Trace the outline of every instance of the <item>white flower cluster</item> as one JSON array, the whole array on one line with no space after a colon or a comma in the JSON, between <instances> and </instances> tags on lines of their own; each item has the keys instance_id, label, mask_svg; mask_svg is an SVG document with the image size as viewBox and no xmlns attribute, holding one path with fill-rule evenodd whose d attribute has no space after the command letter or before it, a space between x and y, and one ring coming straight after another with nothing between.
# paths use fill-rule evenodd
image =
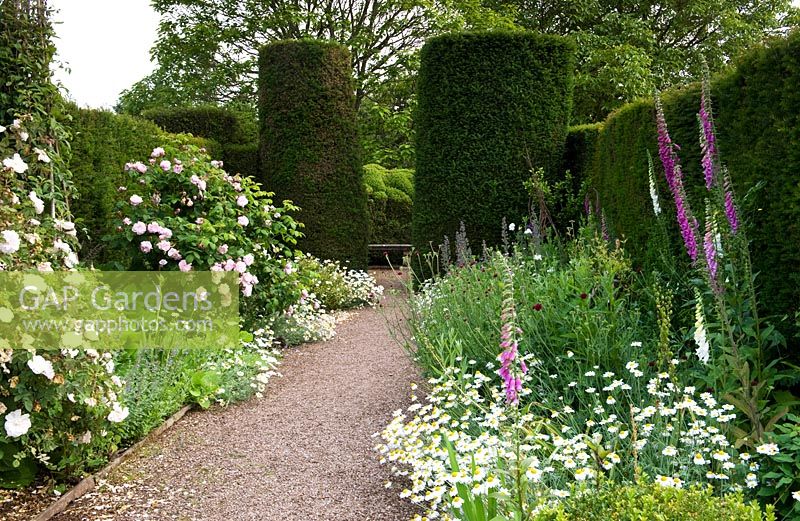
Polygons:
<instances>
[{"instance_id":1,"label":"white flower cluster","mask_svg":"<svg viewBox=\"0 0 800 521\"><path fill-rule=\"evenodd\" d=\"M122 392L124 383L118 376L114 375L115 365L111 353L100 353L92 349L85 350L86 358L96 365L100 366L111 378L106 386L97 386L96 393L86 396L81 400L86 407L102 407L109 411L106 418L109 422L119 423L125 420L129 414L129 409L119 402L118 394ZM21 409L16 409L5 415L4 427L8 438L18 438L28 433L32 426L31 413L23 413ZM63 385L65 381L62 375L57 375L52 361L45 357L34 352L27 362L27 367L33 374L47 379L55 385ZM10 361L14 351L9 349L0 351L0 366L4 372L8 372L7 365ZM80 354L77 350L62 350L60 354L67 359L73 359ZM79 400L74 393L68 393L65 398L74 404ZM7 410L6 406L0 402L0 415L5 414ZM84 437L87 444L91 439L91 432L87 431ZM17 382L20 378L16 376L11 379Z\"/></svg>"},{"instance_id":2,"label":"white flower cluster","mask_svg":"<svg viewBox=\"0 0 800 521\"><path fill-rule=\"evenodd\" d=\"M329 340L336 335L336 317L323 308L315 294L303 290L300 300L285 311L271 319L269 325L275 332L276 336L282 338L288 345Z\"/></svg>"},{"instance_id":3,"label":"white flower cluster","mask_svg":"<svg viewBox=\"0 0 800 521\"><path fill-rule=\"evenodd\" d=\"M431 392L425 405L415 398L406 413L397 410L391 423L380 433L383 443L376 447L395 475L410 482L400 495L426 507L427 518L463 519L464 490L468 490L473 500L488 501L488 494L499 499L498 512L512 517L510 511L503 511L503 497L520 498L519 486L531 512L567 496L599 476L626 481L641 473L664 486L680 488L687 484L712 483L720 491L757 487L758 465L749 454L737 452L725 435L725 426L735 418L731 404L719 405L712 395L677 385L665 372L643 381L636 362L628 365L633 378L628 383L608 372L596 377L599 381L587 401L560 396L552 403L531 402L527 407L506 407L498 380L476 371L471 373L456 367L448 369L442 377L430 380ZM570 392L586 394L589 389L572 388ZM778 448L760 447L759 452L767 453ZM534 384L531 376L524 378L526 387ZM647 389L644 393L632 392L638 388Z\"/></svg>"},{"instance_id":4,"label":"white flower cluster","mask_svg":"<svg viewBox=\"0 0 800 521\"><path fill-rule=\"evenodd\" d=\"M243 342L239 349L225 349L221 360L207 363L204 368L220 372L226 372L235 371L237 376L241 378L249 374L253 375L249 384L257 398L262 398L267 385L271 378L279 374L276 369L279 364L278 354L274 349L275 339L273 331L268 328L263 328L253 332L253 341ZM217 404L224 405L228 402L227 389L218 390Z\"/></svg>"},{"instance_id":5,"label":"white flower cluster","mask_svg":"<svg viewBox=\"0 0 800 521\"><path fill-rule=\"evenodd\" d=\"M366 272L359 270L348 270L344 275L344 279L348 289L350 302L349 300L347 307L372 306L379 303L383 295L384 290L383 286L377 284L376 279Z\"/></svg>"}]
</instances>

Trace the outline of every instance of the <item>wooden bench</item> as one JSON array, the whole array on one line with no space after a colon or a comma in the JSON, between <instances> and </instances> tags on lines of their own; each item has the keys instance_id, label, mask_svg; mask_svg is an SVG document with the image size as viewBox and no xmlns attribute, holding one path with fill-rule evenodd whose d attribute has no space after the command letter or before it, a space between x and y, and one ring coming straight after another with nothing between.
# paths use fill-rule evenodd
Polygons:
<instances>
[{"instance_id":1,"label":"wooden bench","mask_svg":"<svg viewBox=\"0 0 800 521\"><path fill-rule=\"evenodd\" d=\"M369 252L370 256L379 256L383 257L387 254L400 253L404 255L410 252L412 248L412 244L369 244Z\"/></svg>"},{"instance_id":2,"label":"wooden bench","mask_svg":"<svg viewBox=\"0 0 800 521\"><path fill-rule=\"evenodd\" d=\"M385 265L387 254L392 260L389 264L402 263L402 257L411 252L411 244L369 244L369 256L371 265Z\"/></svg>"}]
</instances>

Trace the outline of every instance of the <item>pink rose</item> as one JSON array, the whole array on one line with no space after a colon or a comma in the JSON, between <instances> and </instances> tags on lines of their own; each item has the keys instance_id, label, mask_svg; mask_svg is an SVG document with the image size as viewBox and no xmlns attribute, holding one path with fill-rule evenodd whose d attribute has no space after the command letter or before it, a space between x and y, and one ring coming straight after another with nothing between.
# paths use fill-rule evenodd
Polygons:
<instances>
[{"instance_id":1,"label":"pink rose","mask_svg":"<svg viewBox=\"0 0 800 521\"><path fill-rule=\"evenodd\" d=\"M170 170L171 166L171 165L170 161L166 160L162 160L159 165L162 170L165 171L165 172Z\"/></svg>"},{"instance_id":2,"label":"pink rose","mask_svg":"<svg viewBox=\"0 0 800 521\"><path fill-rule=\"evenodd\" d=\"M229 249L229 247L226 243L218 247L218 252L223 255L227 253Z\"/></svg>"},{"instance_id":3,"label":"pink rose","mask_svg":"<svg viewBox=\"0 0 800 521\"><path fill-rule=\"evenodd\" d=\"M152 150L151 156L152 158L156 158L161 157L165 155L165 151L163 147L158 147Z\"/></svg>"},{"instance_id":4,"label":"pink rose","mask_svg":"<svg viewBox=\"0 0 800 521\"><path fill-rule=\"evenodd\" d=\"M127 226L130 226L132 222L132 221L130 218L126 217L123 220L123 224Z\"/></svg>"},{"instance_id":5,"label":"pink rose","mask_svg":"<svg viewBox=\"0 0 800 521\"><path fill-rule=\"evenodd\" d=\"M244 227L248 226L249 224L249 219L245 216L239 216L237 219L238 224Z\"/></svg>"},{"instance_id":6,"label":"pink rose","mask_svg":"<svg viewBox=\"0 0 800 521\"><path fill-rule=\"evenodd\" d=\"M253 254L248 254L243 257L243 260L247 266L251 266L254 262L255 259Z\"/></svg>"},{"instance_id":7,"label":"pink rose","mask_svg":"<svg viewBox=\"0 0 800 521\"><path fill-rule=\"evenodd\" d=\"M192 270L192 265L184 260L179 261L179 268L181 272L188 272Z\"/></svg>"},{"instance_id":8,"label":"pink rose","mask_svg":"<svg viewBox=\"0 0 800 521\"><path fill-rule=\"evenodd\" d=\"M242 195L236 198L238 199L236 201L237 205L241 207L244 207L248 204L248 200L246 196Z\"/></svg>"},{"instance_id":9,"label":"pink rose","mask_svg":"<svg viewBox=\"0 0 800 521\"><path fill-rule=\"evenodd\" d=\"M149 241L142 241L140 244L140 250L144 253L148 253L152 251L153 247L151 242Z\"/></svg>"},{"instance_id":10,"label":"pink rose","mask_svg":"<svg viewBox=\"0 0 800 521\"><path fill-rule=\"evenodd\" d=\"M158 223L154 222L152 222L147 225L147 230L148 232L153 234L160 233L161 229L161 227Z\"/></svg>"},{"instance_id":11,"label":"pink rose","mask_svg":"<svg viewBox=\"0 0 800 521\"><path fill-rule=\"evenodd\" d=\"M143 199L138 195L135 194L131 196L129 200L130 202L133 206L137 206L142 203Z\"/></svg>"},{"instance_id":12,"label":"pink rose","mask_svg":"<svg viewBox=\"0 0 800 521\"><path fill-rule=\"evenodd\" d=\"M165 252L169 251L172 247L171 243L170 242L165 240L161 240L156 246L161 251Z\"/></svg>"},{"instance_id":13,"label":"pink rose","mask_svg":"<svg viewBox=\"0 0 800 521\"><path fill-rule=\"evenodd\" d=\"M236 271L241 274L245 273L247 269L247 265L242 261L239 261L235 263L235 271Z\"/></svg>"},{"instance_id":14,"label":"pink rose","mask_svg":"<svg viewBox=\"0 0 800 521\"><path fill-rule=\"evenodd\" d=\"M140 221L139 221L135 223L134 223L131 228L134 233L138 235L142 235L143 234L147 231L147 227L145 223Z\"/></svg>"}]
</instances>

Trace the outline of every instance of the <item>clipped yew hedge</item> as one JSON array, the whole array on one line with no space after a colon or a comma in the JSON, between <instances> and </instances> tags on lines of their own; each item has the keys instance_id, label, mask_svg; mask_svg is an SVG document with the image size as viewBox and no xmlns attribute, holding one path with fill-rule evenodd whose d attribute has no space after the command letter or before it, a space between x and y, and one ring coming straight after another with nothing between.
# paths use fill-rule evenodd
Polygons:
<instances>
[{"instance_id":1,"label":"clipped yew hedge","mask_svg":"<svg viewBox=\"0 0 800 521\"><path fill-rule=\"evenodd\" d=\"M527 32L475 32L443 35L429 40L422 49L418 85L418 107L415 122L417 140L413 232L413 244L423 253L441 243L445 235L452 237L463 220L471 243L479 246L484 239L491 245L500 242L502 218L518 223L527 213L528 197L522 183L530 177L530 166L543 168L549 177L560 171L571 107L574 64L574 44L564 38Z\"/></svg>"},{"instance_id":2,"label":"clipped yew hedge","mask_svg":"<svg viewBox=\"0 0 800 521\"><path fill-rule=\"evenodd\" d=\"M712 79L712 92L721 158L728 167L747 222L754 267L759 273L760 297L767 313L792 316L797 310L800 297L800 138L800 39L800 31L796 31L787 38L775 40L744 57L734 69ZM585 129L573 129L567 164L586 164L586 156L593 158L582 173L590 182L592 193L596 193L617 236L627 238L626 247L640 266L646 268L654 253L648 250L654 228L654 218L648 190L647 151L654 157L662 207L670 224L674 223L674 209L658 158L654 102L650 99L627 105L609 116L594 139L580 139ZM696 84L663 94L663 104L672 139L679 145L687 192L696 211L702 211L704 193L697 120L701 88ZM676 230L671 247L683 259Z\"/></svg>"},{"instance_id":3,"label":"clipped yew hedge","mask_svg":"<svg viewBox=\"0 0 800 521\"><path fill-rule=\"evenodd\" d=\"M317 256L347 262L354 268L366 268L369 221L357 129L353 80L349 50L335 43L310 40L293 40L271 44L261 49L259 66L260 160L260 181L268 190L276 192L278 199L290 199L302 208L300 218L305 224L305 238L300 245L303 250Z\"/></svg>"},{"instance_id":4,"label":"clipped yew hedge","mask_svg":"<svg viewBox=\"0 0 800 521\"><path fill-rule=\"evenodd\" d=\"M192 107L171 107L151 109L143 112L142 117L155 123L164 130L171 133L189 133L195 136L212 139L222 144L235 143L243 143L247 141L242 123L236 114L224 108L212 105L204 105Z\"/></svg>"},{"instance_id":5,"label":"clipped yew hedge","mask_svg":"<svg viewBox=\"0 0 800 521\"><path fill-rule=\"evenodd\" d=\"M152 109L144 112L141 116L153 122L166 131L172 133L188 133L198 137L210 139L222 145L220 154L213 157L224 160L224 169L230 173L240 173L245 176L258 177L258 145L254 124L235 112L218 106L205 105L193 107L172 107Z\"/></svg>"},{"instance_id":6,"label":"clipped yew hedge","mask_svg":"<svg viewBox=\"0 0 800 521\"><path fill-rule=\"evenodd\" d=\"M364 166L364 180L368 198L368 206L370 218L370 244L409 244L411 240L411 229L414 189L413 183L414 177L413 169L388 169L376 164L369 164Z\"/></svg>"}]
</instances>

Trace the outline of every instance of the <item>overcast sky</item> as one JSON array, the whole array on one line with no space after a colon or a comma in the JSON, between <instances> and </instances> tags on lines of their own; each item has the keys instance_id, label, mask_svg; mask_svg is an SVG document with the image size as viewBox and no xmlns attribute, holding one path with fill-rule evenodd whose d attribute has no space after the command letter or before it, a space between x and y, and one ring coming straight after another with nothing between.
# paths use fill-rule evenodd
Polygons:
<instances>
[{"instance_id":1,"label":"overcast sky","mask_svg":"<svg viewBox=\"0 0 800 521\"><path fill-rule=\"evenodd\" d=\"M120 92L151 72L154 66L150 61L150 50L156 38L159 18L150 6L150 0L50 0L50 5L57 9L55 29L58 36L56 43L60 59L71 69L70 73L59 72L57 76L68 89L71 98L83 106L110 108L114 105Z\"/></svg>"},{"instance_id":2,"label":"overcast sky","mask_svg":"<svg viewBox=\"0 0 800 521\"><path fill-rule=\"evenodd\" d=\"M110 108L114 105L120 92L145 76L154 69L154 64L150 62L150 50L157 36L158 17L150 6L150 0L50 0L50 4L58 11L55 28L59 38L56 42L60 58L71 68L71 73L59 72L57 76L69 90L71 98L83 106ZM793 0L794 5L800 6L800 0Z\"/></svg>"}]
</instances>

